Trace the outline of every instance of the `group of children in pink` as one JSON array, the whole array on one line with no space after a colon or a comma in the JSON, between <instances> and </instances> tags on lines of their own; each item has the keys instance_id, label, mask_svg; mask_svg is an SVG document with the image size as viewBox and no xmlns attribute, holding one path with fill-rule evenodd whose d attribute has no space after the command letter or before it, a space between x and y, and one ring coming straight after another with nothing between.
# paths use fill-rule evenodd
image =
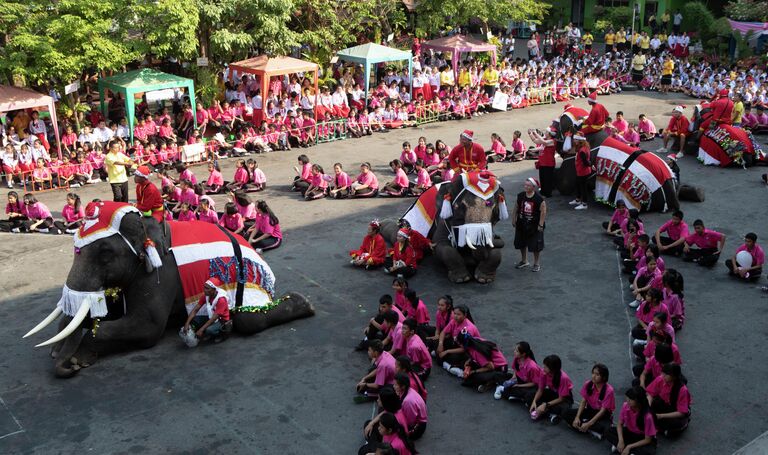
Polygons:
<instances>
[{"instance_id":1,"label":"group of children in pink","mask_svg":"<svg viewBox=\"0 0 768 455\"><path fill-rule=\"evenodd\" d=\"M364 424L364 443L358 454L374 453L379 449L395 448L400 455L416 453L415 441L422 437L428 426L427 392L425 385L435 364L461 379L461 385L475 389L480 393L492 391L495 399L521 403L534 421L544 419L555 425L563 420L571 429L611 443L613 451L625 454L654 454L659 435L674 436L686 430L690 417L692 399L680 367L681 359L675 340L675 329L668 323L665 300L682 299L682 277L665 279L666 293L654 288L638 311L638 320L645 321L649 313L653 315L640 335L643 343L637 342L635 351L642 362L635 369L638 376L626 392L623 404L617 409L614 387L609 382L609 369L602 363L592 364L591 373L577 390L581 400L575 407L573 379L564 371L561 357L550 354L539 364L529 343L520 340L515 346L512 358L508 360L497 344L483 336L467 305L456 305L449 294L438 297L436 311L432 318L426 305L403 277L394 278L392 285L394 296L387 294L380 297L376 315L368 320L357 350L367 351L370 367L356 385L355 403L377 402L378 409L373 418Z\"/></svg>"}]
</instances>

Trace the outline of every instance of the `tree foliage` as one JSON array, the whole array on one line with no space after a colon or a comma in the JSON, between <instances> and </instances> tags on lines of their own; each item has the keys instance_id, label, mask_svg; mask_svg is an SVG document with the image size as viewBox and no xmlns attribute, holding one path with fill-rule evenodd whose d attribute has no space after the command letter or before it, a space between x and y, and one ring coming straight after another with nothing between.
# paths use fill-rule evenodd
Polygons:
<instances>
[{"instance_id":1,"label":"tree foliage","mask_svg":"<svg viewBox=\"0 0 768 455\"><path fill-rule=\"evenodd\" d=\"M768 21L768 3L764 0L731 0L725 7L726 14L732 19L742 21L757 21L764 22Z\"/></svg>"},{"instance_id":2,"label":"tree foliage","mask_svg":"<svg viewBox=\"0 0 768 455\"><path fill-rule=\"evenodd\" d=\"M505 25L508 20L540 23L552 5L547 3L534 0L498 0L494 1L480 0L422 0L417 3L417 35L426 36L443 32L456 25L467 23L474 19L480 20L486 30L492 24Z\"/></svg>"}]
</instances>

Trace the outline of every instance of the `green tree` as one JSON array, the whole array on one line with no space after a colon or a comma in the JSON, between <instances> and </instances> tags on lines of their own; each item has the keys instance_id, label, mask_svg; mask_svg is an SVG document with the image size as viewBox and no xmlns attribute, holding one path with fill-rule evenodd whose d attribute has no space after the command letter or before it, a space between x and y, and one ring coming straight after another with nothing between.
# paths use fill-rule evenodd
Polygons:
<instances>
[{"instance_id":1,"label":"green tree","mask_svg":"<svg viewBox=\"0 0 768 455\"><path fill-rule=\"evenodd\" d=\"M758 21L763 22L768 21L768 2L761 0L731 0L725 7L726 14L732 19L742 21Z\"/></svg>"},{"instance_id":2,"label":"green tree","mask_svg":"<svg viewBox=\"0 0 768 455\"><path fill-rule=\"evenodd\" d=\"M255 54L267 53L272 54L287 54L294 47L298 45L297 36L288 26L295 9L293 0L189 0L195 2L199 16L199 27L196 34L201 56L227 61L236 60Z\"/></svg>"},{"instance_id":3,"label":"green tree","mask_svg":"<svg viewBox=\"0 0 768 455\"><path fill-rule=\"evenodd\" d=\"M491 24L505 24L508 20L540 23L551 7L549 3L532 0L498 0L494 1L480 0L423 0L417 3L417 16L416 33L421 36L427 36L445 31L451 27L461 24L465 24L474 19L480 20L483 25L483 32L487 32Z\"/></svg>"},{"instance_id":4,"label":"green tree","mask_svg":"<svg viewBox=\"0 0 768 455\"><path fill-rule=\"evenodd\" d=\"M88 69L103 70L117 70L139 56L126 45L125 34L114 26L113 18L118 14L115 1L63 0L52 2L39 0L23 1L6 1L0 9L0 15L5 42L0 61L0 69L6 73L29 84L40 84L52 80L58 87L80 78ZM17 11L24 11L19 16Z\"/></svg>"},{"instance_id":5,"label":"green tree","mask_svg":"<svg viewBox=\"0 0 768 455\"><path fill-rule=\"evenodd\" d=\"M173 57L181 59L188 59L197 55L197 45L196 32L199 22L199 17L196 0L99 0L103 2L114 3L120 7L116 14L120 27L129 38L127 42L128 46L142 57Z\"/></svg>"}]
</instances>

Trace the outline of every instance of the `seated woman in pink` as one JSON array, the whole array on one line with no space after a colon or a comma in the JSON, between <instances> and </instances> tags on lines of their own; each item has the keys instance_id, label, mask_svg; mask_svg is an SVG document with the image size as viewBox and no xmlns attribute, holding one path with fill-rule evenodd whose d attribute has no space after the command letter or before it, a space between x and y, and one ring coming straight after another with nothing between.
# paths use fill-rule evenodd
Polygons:
<instances>
[{"instance_id":1,"label":"seated woman in pink","mask_svg":"<svg viewBox=\"0 0 768 455\"><path fill-rule=\"evenodd\" d=\"M53 185L52 180L52 176L50 170L46 166L45 161L40 157L37 161L37 166L32 172L33 188L37 191L47 189L52 189Z\"/></svg>"},{"instance_id":2,"label":"seated woman in pink","mask_svg":"<svg viewBox=\"0 0 768 455\"><path fill-rule=\"evenodd\" d=\"M408 195L410 183L406 174L403 168L403 163L397 159L389 163L395 175L395 179L384 186L380 194L382 196L402 197Z\"/></svg>"},{"instance_id":3,"label":"seated woman in pink","mask_svg":"<svg viewBox=\"0 0 768 455\"><path fill-rule=\"evenodd\" d=\"M323 168L317 164L312 165L312 170L310 184L304 195L304 199L308 201L315 200L325 197L328 185L328 178L324 173Z\"/></svg>"},{"instance_id":4,"label":"seated woman in pink","mask_svg":"<svg viewBox=\"0 0 768 455\"><path fill-rule=\"evenodd\" d=\"M209 196L201 196L197 211L197 219L202 222L205 222L213 224L219 224L219 218L212 200Z\"/></svg>"},{"instance_id":5,"label":"seated woman in pink","mask_svg":"<svg viewBox=\"0 0 768 455\"><path fill-rule=\"evenodd\" d=\"M241 234L244 229L243 217L238 212L236 205L232 202L228 202L225 206L225 212L219 221L219 225L236 234Z\"/></svg>"},{"instance_id":6,"label":"seated woman in pink","mask_svg":"<svg viewBox=\"0 0 768 455\"><path fill-rule=\"evenodd\" d=\"M334 163L334 176L328 191L329 196L332 198L339 199L346 198L348 195L349 188L352 182L348 174L343 171L342 163Z\"/></svg>"},{"instance_id":7,"label":"seated woman in pink","mask_svg":"<svg viewBox=\"0 0 768 455\"><path fill-rule=\"evenodd\" d=\"M637 128L640 135L641 141L649 141L654 139L658 132L654 124L651 120L647 118L645 114L640 114Z\"/></svg>"},{"instance_id":8,"label":"seated woman in pink","mask_svg":"<svg viewBox=\"0 0 768 455\"><path fill-rule=\"evenodd\" d=\"M366 162L360 165L361 172L352 183L350 187L349 196L355 198L372 197L377 195L379 186L377 178L374 173L370 169L370 163Z\"/></svg>"},{"instance_id":9,"label":"seated woman in pink","mask_svg":"<svg viewBox=\"0 0 768 455\"><path fill-rule=\"evenodd\" d=\"M247 232L249 233L248 240L251 245L259 252L278 248L282 242L282 235L278 217L274 214L265 201L259 200L256 204L256 209L258 213L257 221Z\"/></svg>"},{"instance_id":10,"label":"seated woman in pink","mask_svg":"<svg viewBox=\"0 0 768 455\"><path fill-rule=\"evenodd\" d=\"M494 132L491 136L492 143L490 150L485 152L488 162L499 162L507 160L508 153L506 145L499 135Z\"/></svg>"},{"instance_id":11,"label":"seated woman in pink","mask_svg":"<svg viewBox=\"0 0 768 455\"><path fill-rule=\"evenodd\" d=\"M50 211L46 205L38 201L33 194L28 193L23 196L24 206L24 213L29 219L22 224L21 232L34 232L47 233L51 232L57 234L61 233L58 229L54 227L53 218Z\"/></svg>"},{"instance_id":12,"label":"seated woman in pink","mask_svg":"<svg viewBox=\"0 0 768 455\"><path fill-rule=\"evenodd\" d=\"M249 178L245 187L246 192L256 192L264 190L266 187L267 179L265 174L259 167L258 163L253 159L248 159L246 166Z\"/></svg>"},{"instance_id":13,"label":"seated woman in pink","mask_svg":"<svg viewBox=\"0 0 768 455\"><path fill-rule=\"evenodd\" d=\"M216 194L221 192L224 186L224 181L223 176L218 168L218 166L212 162L208 164L208 168L209 176L206 182L205 187L205 192L208 194Z\"/></svg>"},{"instance_id":14,"label":"seated woman in pink","mask_svg":"<svg viewBox=\"0 0 768 455\"><path fill-rule=\"evenodd\" d=\"M303 196L310 184L311 176L311 170L312 166L309 157L304 154L297 156L298 166L293 167L297 175L294 179L293 182L292 190L300 192Z\"/></svg>"},{"instance_id":15,"label":"seated woman in pink","mask_svg":"<svg viewBox=\"0 0 768 455\"><path fill-rule=\"evenodd\" d=\"M74 193L68 193L66 196L66 204L61 212L62 216L62 220L54 221L54 226L60 231L69 234L74 234L81 225L85 215L84 208L81 203L80 197Z\"/></svg>"},{"instance_id":16,"label":"seated woman in pink","mask_svg":"<svg viewBox=\"0 0 768 455\"><path fill-rule=\"evenodd\" d=\"M432 181L424 163L423 160L419 159L416 164L417 179L415 184L410 190L413 195L419 195L433 186Z\"/></svg>"}]
</instances>

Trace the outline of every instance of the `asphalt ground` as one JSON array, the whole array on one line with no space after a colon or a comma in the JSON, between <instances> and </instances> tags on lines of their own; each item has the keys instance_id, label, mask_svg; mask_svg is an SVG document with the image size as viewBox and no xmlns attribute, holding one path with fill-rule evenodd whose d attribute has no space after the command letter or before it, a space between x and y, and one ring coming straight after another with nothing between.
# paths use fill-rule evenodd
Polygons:
<instances>
[{"instance_id":1,"label":"asphalt ground","mask_svg":"<svg viewBox=\"0 0 768 455\"><path fill-rule=\"evenodd\" d=\"M276 274L278 290L304 292L316 306L317 316L276 327L252 337L235 336L223 344L186 349L172 327L155 348L108 356L70 380L54 379L48 350L32 347L54 333L51 327L30 341L20 337L53 309L71 264L72 244L68 236L0 234L0 347L0 453L110 453L351 454L363 443L361 428L372 412L371 405L353 405L354 386L368 366L365 354L352 351L381 294L390 292L391 278L380 271L361 271L347 265L347 250L357 247L371 218L397 218L414 200L384 199L304 202L288 190L297 154L306 153L329 172L337 161L354 174L360 161L371 161L381 182L392 179L386 163L399 155L402 140L415 144L421 135L456 145L460 131L471 128L486 148L494 131L510 143L512 131L545 126L562 111L560 104L377 134L372 137L255 157L269 178L267 191L253 196L266 199L280 218L285 238L283 246L264 255ZM611 210L592 203L585 212L573 211L559 194L548 201L550 209L541 274L512 268L519 254L511 248L514 231L508 221L496 227L507 243L496 281L490 285L449 283L444 269L428 257L411 283L434 314L437 296L451 294L457 304L468 304L484 337L496 341L510 360L515 342L529 341L539 361L552 352L558 354L577 388L587 379L594 361L608 365L619 405L631 380L629 330L635 319L624 303L630 299L626 278L619 273L616 252L599 228ZM691 427L675 441L660 439L659 454L724 454L734 452L767 430L766 296L754 285L728 279L723 263L750 230L766 240L766 189L758 177L765 170L704 168L691 156L680 161L683 181L705 187L705 203L682 203L689 225L697 217L728 236L723 260L711 270L669 258L667 265L683 272L686 284L686 324L678 339L693 401ZM608 453L608 445L543 422L533 424L524 409L460 387L459 381L436 366L428 382L429 427L417 447L422 454L530 453L551 454ZM601 98L609 111L623 110L629 120L644 112L662 128L672 107L679 103L693 105L693 100L655 94L629 93ZM491 164L509 195L520 191L525 178L536 175L532 162ZM111 195L105 183L78 189L84 201ZM48 192L39 198L56 212L64 205L64 192ZM655 230L670 214L644 214L646 229ZM224 177L231 178L234 162L224 163ZM196 167L198 178L206 174L204 167ZM214 197L221 208L224 196Z\"/></svg>"}]
</instances>

